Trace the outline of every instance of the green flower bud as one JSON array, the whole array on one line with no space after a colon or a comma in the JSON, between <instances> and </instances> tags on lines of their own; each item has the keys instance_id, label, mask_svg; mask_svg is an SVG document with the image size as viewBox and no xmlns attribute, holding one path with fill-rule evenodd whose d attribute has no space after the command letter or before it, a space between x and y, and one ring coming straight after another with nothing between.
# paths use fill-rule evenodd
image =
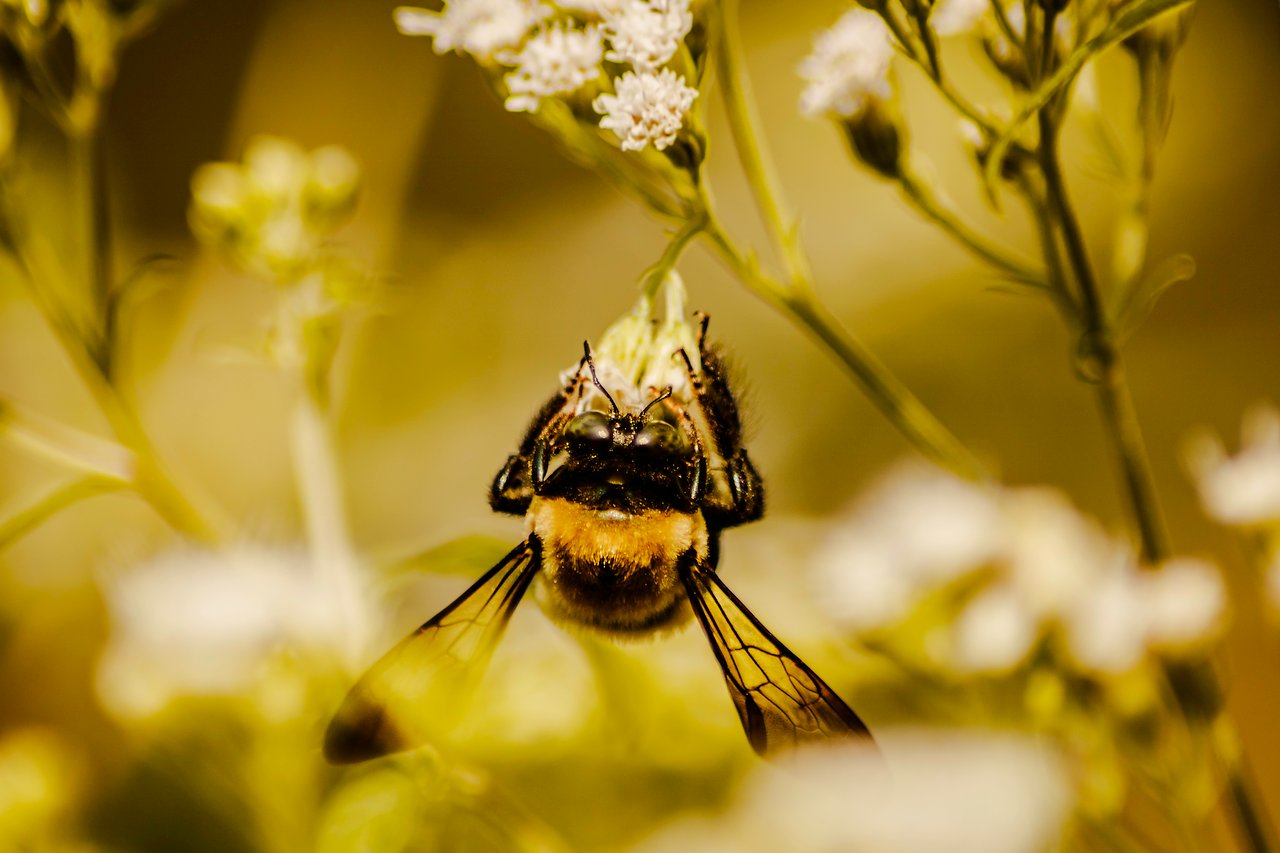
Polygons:
<instances>
[{"instance_id":1,"label":"green flower bud","mask_svg":"<svg viewBox=\"0 0 1280 853\"><path fill-rule=\"evenodd\" d=\"M903 133L899 128L899 121L895 111L884 101L877 99L869 99L865 108L840 122L856 158L884 177L895 180L901 176L901 140Z\"/></svg>"}]
</instances>

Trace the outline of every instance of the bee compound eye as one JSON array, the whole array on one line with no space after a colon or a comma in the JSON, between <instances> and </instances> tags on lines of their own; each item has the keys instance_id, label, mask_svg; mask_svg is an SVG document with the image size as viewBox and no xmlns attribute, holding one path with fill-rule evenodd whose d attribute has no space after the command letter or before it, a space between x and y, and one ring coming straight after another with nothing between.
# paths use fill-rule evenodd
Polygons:
<instances>
[{"instance_id":1,"label":"bee compound eye","mask_svg":"<svg viewBox=\"0 0 1280 853\"><path fill-rule=\"evenodd\" d=\"M681 445L681 436L673 425L659 420L645 424L637 433L634 440L634 447L663 452L672 452L678 450Z\"/></svg>"},{"instance_id":2,"label":"bee compound eye","mask_svg":"<svg viewBox=\"0 0 1280 853\"><path fill-rule=\"evenodd\" d=\"M586 412L575 417L565 429L565 437L571 441L589 444L606 444L610 442L612 437L612 428L609 416L599 412Z\"/></svg>"}]
</instances>

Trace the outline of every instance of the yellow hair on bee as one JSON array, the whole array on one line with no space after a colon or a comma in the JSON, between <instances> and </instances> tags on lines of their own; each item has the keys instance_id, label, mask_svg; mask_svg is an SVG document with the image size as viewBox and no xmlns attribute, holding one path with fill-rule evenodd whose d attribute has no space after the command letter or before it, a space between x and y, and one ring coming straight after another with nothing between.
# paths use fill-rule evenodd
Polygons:
<instances>
[{"instance_id":1,"label":"yellow hair on bee","mask_svg":"<svg viewBox=\"0 0 1280 853\"><path fill-rule=\"evenodd\" d=\"M616 511L594 510L568 500L536 498L528 514L530 530L542 543L542 573L547 604L556 617L580 624L622 631L647 629L676 617L675 609L684 596L677 572L678 560L691 549L699 563L707 556L708 534L701 512L653 511L634 515Z\"/></svg>"}]
</instances>

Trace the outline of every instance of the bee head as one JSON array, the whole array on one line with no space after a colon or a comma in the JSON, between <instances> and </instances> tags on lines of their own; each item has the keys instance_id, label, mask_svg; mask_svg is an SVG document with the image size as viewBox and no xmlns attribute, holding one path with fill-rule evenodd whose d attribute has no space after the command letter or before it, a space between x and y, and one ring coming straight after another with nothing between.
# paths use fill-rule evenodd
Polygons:
<instances>
[{"instance_id":1,"label":"bee head","mask_svg":"<svg viewBox=\"0 0 1280 853\"><path fill-rule=\"evenodd\" d=\"M597 456L616 450L630 450L656 458L685 457L692 455L693 448L688 436L678 427L678 420L669 405L662 405L672 397L672 388L668 387L636 413L621 411L613 397L600 381L589 349L584 345L584 360L589 368L593 384L608 402L611 409L609 413L593 410L576 414L565 427L561 436L571 454L577 456Z\"/></svg>"}]
</instances>

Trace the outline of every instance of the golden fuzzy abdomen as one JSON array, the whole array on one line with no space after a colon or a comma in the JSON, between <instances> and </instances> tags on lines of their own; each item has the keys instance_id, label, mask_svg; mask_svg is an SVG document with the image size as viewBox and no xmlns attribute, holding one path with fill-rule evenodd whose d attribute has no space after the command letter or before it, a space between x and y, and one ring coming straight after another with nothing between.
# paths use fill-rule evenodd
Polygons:
<instances>
[{"instance_id":1,"label":"golden fuzzy abdomen","mask_svg":"<svg viewBox=\"0 0 1280 853\"><path fill-rule=\"evenodd\" d=\"M678 561L692 550L692 559L705 559L707 548L707 528L700 512L653 511L635 515L616 511L594 510L568 500L536 498L528 514L530 529L542 544L542 604L551 617L611 632L630 633L661 627L688 617L684 594L677 572Z\"/></svg>"}]
</instances>

